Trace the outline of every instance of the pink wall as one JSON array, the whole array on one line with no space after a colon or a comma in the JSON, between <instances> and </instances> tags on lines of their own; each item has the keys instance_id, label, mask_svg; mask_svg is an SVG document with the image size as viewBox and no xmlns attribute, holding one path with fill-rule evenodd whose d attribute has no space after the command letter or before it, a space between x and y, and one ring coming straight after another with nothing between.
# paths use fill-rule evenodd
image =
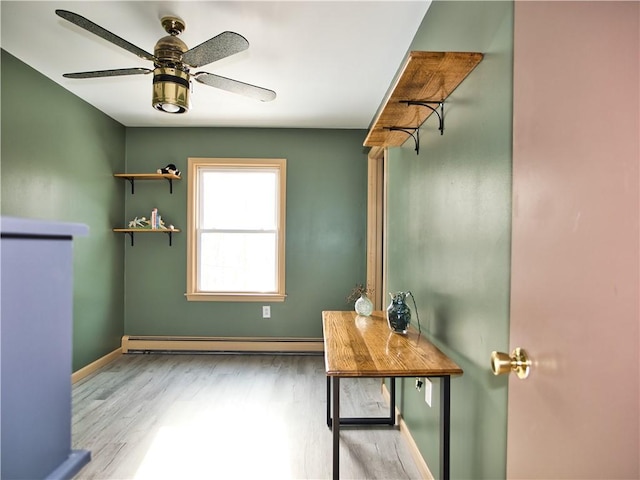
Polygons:
<instances>
[{"instance_id":1,"label":"pink wall","mask_svg":"<svg viewBox=\"0 0 640 480\"><path fill-rule=\"evenodd\" d=\"M514 61L514 114L511 345L531 348L536 363L530 380L510 380L509 403L508 478L636 478L640 475L639 358L639 285L640 39L640 2L559 2L517 1L515 6ZM535 445L533 451L525 448L529 440Z\"/></svg>"}]
</instances>

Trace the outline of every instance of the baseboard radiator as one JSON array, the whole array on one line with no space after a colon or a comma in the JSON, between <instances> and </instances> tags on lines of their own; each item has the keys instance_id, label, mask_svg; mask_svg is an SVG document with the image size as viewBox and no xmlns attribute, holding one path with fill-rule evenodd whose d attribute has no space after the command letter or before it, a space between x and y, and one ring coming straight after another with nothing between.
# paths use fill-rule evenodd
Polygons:
<instances>
[{"instance_id":1,"label":"baseboard radiator","mask_svg":"<svg viewBox=\"0 0 640 480\"><path fill-rule=\"evenodd\" d=\"M173 336L139 336L127 335L122 337L122 353L148 353L155 352L176 353L180 352L185 353L272 353L301 354L322 354L324 350L323 338L282 338L260 337L203 337Z\"/></svg>"}]
</instances>

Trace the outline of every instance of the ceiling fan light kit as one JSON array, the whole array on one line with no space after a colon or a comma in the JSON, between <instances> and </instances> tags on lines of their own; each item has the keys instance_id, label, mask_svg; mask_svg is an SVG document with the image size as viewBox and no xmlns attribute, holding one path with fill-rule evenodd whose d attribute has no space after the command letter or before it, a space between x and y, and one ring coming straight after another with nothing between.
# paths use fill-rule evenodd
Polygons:
<instances>
[{"instance_id":1,"label":"ceiling fan light kit","mask_svg":"<svg viewBox=\"0 0 640 480\"><path fill-rule=\"evenodd\" d=\"M275 99L276 93L271 90L206 72L190 73L190 68L203 66L247 49L250 43L242 36L234 32L226 31L191 49L177 36L185 30L185 22L178 17L170 16L162 17L161 23L168 35L157 41L153 55L145 51L78 14L64 10L55 10L58 16L134 54L143 59L153 61L154 70L142 67L63 74L64 78L81 79L153 73L152 106L157 110L165 113L178 114L187 112L191 106L189 98L192 77L199 83L266 102Z\"/></svg>"},{"instance_id":2,"label":"ceiling fan light kit","mask_svg":"<svg viewBox=\"0 0 640 480\"><path fill-rule=\"evenodd\" d=\"M189 97L190 83L188 74L180 70L172 68L156 68L153 73L153 93L152 104L154 108L162 112L178 114L187 112L189 108Z\"/></svg>"}]
</instances>

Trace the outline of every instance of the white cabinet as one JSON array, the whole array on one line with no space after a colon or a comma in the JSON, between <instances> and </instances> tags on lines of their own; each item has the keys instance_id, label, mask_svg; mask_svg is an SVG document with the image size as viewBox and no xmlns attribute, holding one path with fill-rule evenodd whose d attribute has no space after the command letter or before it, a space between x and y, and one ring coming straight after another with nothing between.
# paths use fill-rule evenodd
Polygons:
<instances>
[{"instance_id":1,"label":"white cabinet","mask_svg":"<svg viewBox=\"0 0 640 480\"><path fill-rule=\"evenodd\" d=\"M0 477L4 479L71 479L90 459L90 452L83 450L71 451L71 388L72 354L73 276L72 253L74 236L87 236L89 228L84 225L2 217L0 226L1 234L1 338L0 342L1 370L0 426L1 436Z\"/></svg>"}]
</instances>

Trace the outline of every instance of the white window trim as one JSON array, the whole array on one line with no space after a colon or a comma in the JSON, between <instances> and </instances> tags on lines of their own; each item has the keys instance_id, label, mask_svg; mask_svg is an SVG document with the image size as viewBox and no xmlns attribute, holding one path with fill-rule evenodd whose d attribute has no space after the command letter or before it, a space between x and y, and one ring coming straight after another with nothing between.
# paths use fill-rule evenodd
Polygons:
<instances>
[{"instance_id":1,"label":"white window trim","mask_svg":"<svg viewBox=\"0 0 640 480\"><path fill-rule=\"evenodd\" d=\"M244 302L284 302L286 297L285 280L286 194L286 159L225 158L188 158L188 187L187 210L187 288L185 295L188 301L221 301ZM277 251L278 259L277 271L278 279L278 288L276 293L229 292L221 293L201 292L197 291L197 252L197 236L196 229L198 214L197 190L198 174L198 168L206 166L252 168L273 168L278 169L280 182L279 195L278 230L279 230Z\"/></svg>"}]
</instances>

